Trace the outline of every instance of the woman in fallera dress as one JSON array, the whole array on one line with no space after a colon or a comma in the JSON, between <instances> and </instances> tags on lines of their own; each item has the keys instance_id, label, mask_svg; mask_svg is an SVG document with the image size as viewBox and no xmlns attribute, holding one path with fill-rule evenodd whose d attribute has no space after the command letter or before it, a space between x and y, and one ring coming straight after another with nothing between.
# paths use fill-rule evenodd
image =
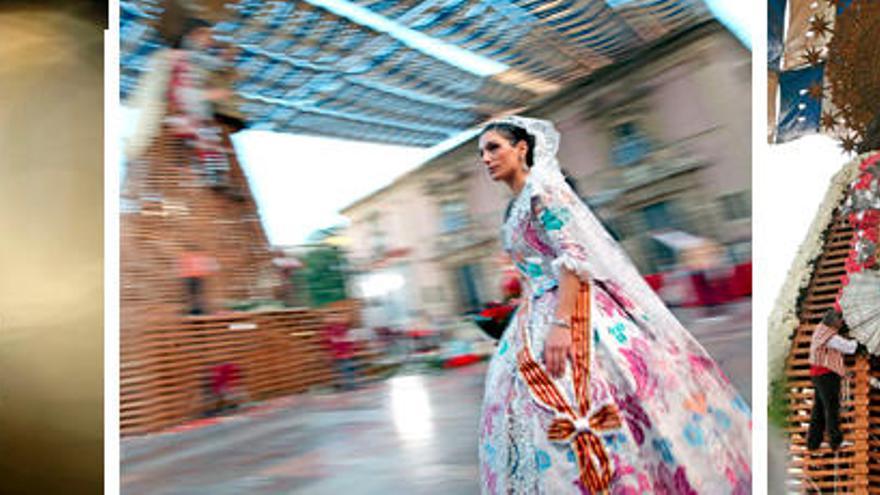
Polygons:
<instances>
[{"instance_id":1,"label":"woman in fallera dress","mask_svg":"<svg viewBox=\"0 0 880 495\"><path fill-rule=\"evenodd\" d=\"M560 135L549 121L509 116L486 126L479 137L479 154L492 180L505 183L515 195L502 228L503 244L524 282L520 307L502 337L488 368L481 418L479 454L483 493L563 494L567 493L656 494L750 494L751 421L749 408L712 359L650 289L627 256L565 182L556 158Z\"/></svg>"}]
</instances>

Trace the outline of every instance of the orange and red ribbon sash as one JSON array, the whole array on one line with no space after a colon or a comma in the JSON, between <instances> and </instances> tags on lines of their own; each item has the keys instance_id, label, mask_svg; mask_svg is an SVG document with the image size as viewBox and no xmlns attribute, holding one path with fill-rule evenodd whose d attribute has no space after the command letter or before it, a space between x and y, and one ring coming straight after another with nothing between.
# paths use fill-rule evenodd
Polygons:
<instances>
[{"instance_id":1,"label":"orange and red ribbon sash","mask_svg":"<svg viewBox=\"0 0 880 495\"><path fill-rule=\"evenodd\" d=\"M554 419L548 429L548 438L555 442L569 442L576 455L583 484L595 493L606 491L610 485L612 473L609 457L599 437L594 432L618 428L621 424L619 413L614 405L606 405L587 419L590 407L589 385L590 347L590 284L584 281L580 287L572 322L573 374L575 405L571 405L531 353L526 318L519 319L523 348L518 355L518 367L534 398L557 413L558 417ZM527 306L521 314L529 314Z\"/></svg>"}]
</instances>

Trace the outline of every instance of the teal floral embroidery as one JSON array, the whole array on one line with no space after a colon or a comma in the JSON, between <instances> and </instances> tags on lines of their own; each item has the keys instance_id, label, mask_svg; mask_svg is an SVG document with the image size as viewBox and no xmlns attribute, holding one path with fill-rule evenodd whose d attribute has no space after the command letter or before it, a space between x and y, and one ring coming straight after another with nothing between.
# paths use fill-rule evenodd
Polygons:
<instances>
[{"instance_id":1,"label":"teal floral embroidery","mask_svg":"<svg viewBox=\"0 0 880 495\"><path fill-rule=\"evenodd\" d=\"M625 328L624 324L621 322L619 322L609 328L608 331L618 342L622 344L626 342L627 338L624 332Z\"/></svg>"},{"instance_id":2,"label":"teal floral embroidery","mask_svg":"<svg viewBox=\"0 0 880 495\"><path fill-rule=\"evenodd\" d=\"M569 449L566 457L569 463L576 463L576 460L575 455L573 451Z\"/></svg>"},{"instance_id":3,"label":"teal floral embroidery","mask_svg":"<svg viewBox=\"0 0 880 495\"><path fill-rule=\"evenodd\" d=\"M599 344L600 342L600 338L599 331L598 329L594 327L593 330L593 335L595 344Z\"/></svg>"},{"instance_id":4,"label":"teal floral embroidery","mask_svg":"<svg viewBox=\"0 0 880 495\"><path fill-rule=\"evenodd\" d=\"M675 464L675 460L671 452L671 449L669 443L666 439L662 438L655 438L652 442L653 448L660 453L662 460L668 464L673 465Z\"/></svg>"},{"instance_id":5,"label":"teal floral embroidery","mask_svg":"<svg viewBox=\"0 0 880 495\"><path fill-rule=\"evenodd\" d=\"M530 277L535 278L539 277L543 275L543 270L540 264L534 263L529 263L526 272Z\"/></svg>"},{"instance_id":6,"label":"teal floral embroidery","mask_svg":"<svg viewBox=\"0 0 880 495\"><path fill-rule=\"evenodd\" d=\"M622 445L626 443L627 439L625 435L620 433L612 433L604 435L603 434L603 438L607 447L614 451L618 451L621 449Z\"/></svg>"},{"instance_id":7,"label":"teal floral embroidery","mask_svg":"<svg viewBox=\"0 0 880 495\"><path fill-rule=\"evenodd\" d=\"M617 451L618 447L616 443L616 439L615 435L611 434L607 434L602 436L603 442L606 448L612 451Z\"/></svg>"},{"instance_id":8,"label":"teal floral embroidery","mask_svg":"<svg viewBox=\"0 0 880 495\"><path fill-rule=\"evenodd\" d=\"M506 353L509 347L509 344L507 340L503 340L499 349L499 355L502 355Z\"/></svg>"},{"instance_id":9,"label":"teal floral embroidery","mask_svg":"<svg viewBox=\"0 0 880 495\"><path fill-rule=\"evenodd\" d=\"M548 469L551 465L551 460L549 455L544 451L540 449L536 451L536 463L539 471L544 471Z\"/></svg>"},{"instance_id":10,"label":"teal floral embroidery","mask_svg":"<svg viewBox=\"0 0 880 495\"><path fill-rule=\"evenodd\" d=\"M714 417L716 421L722 429L729 429L731 426L731 420L729 416L723 411L716 409L710 408L709 411Z\"/></svg>"},{"instance_id":11,"label":"teal floral embroidery","mask_svg":"<svg viewBox=\"0 0 880 495\"><path fill-rule=\"evenodd\" d=\"M496 449L488 442L483 445L487 461L490 463L494 462L495 455L496 453Z\"/></svg>"},{"instance_id":12,"label":"teal floral embroidery","mask_svg":"<svg viewBox=\"0 0 880 495\"><path fill-rule=\"evenodd\" d=\"M570 213L568 209L563 207L564 208L545 208L541 214L540 219L541 223L547 231L560 230L570 218Z\"/></svg>"},{"instance_id":13,"label":"teal floral embroidery","mask_svg":"<svg viewBox=\"0 0 880 495\"><path fill-rule=\"evenodd\" d=\"M689 423L685 428L684 433L685 439L693 446L699 446L703 445L704 441L702 430L697 423Z\"/></svg>"},{"instance_id":14,"label":"teal floral embroidery","mask_svg":"<svg viewBox=\"0 0 880 495\"><path fill-rule=\"evenodd\" d=\"M737 395L733 401L733 407L745 414L750 416L750 408L741 397L742 396Z\"/></svg>"}]
</instances>

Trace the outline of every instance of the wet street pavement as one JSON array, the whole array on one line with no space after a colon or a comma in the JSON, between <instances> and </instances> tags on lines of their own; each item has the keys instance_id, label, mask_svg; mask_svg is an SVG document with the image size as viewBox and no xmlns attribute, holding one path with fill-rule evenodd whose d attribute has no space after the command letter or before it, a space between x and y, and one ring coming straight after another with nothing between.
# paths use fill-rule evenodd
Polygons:
<instances>
[{"instance_id":1,"label":"wet street pavement","mask_svg":"<svg viewBox=\"0 0 880 495\"><path fill-rule=\"evenodd\" d=\"M195 424L193 429L124 440L122 444L122 491L126 494L311 494L461 494L478 493L477 427L485 363L435 374L400 375L352 392L309 394L272 401L261 408L211 424Z\"/></svg>"},{"instance_id":2,"label":"wet street pavement","mask_svg":"<svg viewBox=\"0 0 880 495\"><path fill-rule=\"evenodd\" d=\"M477 429L486 363L481 363L447 371L405 370L390 379L368 385L353 392L317 392L268 401L233 416L196 421L168 432L126 439L121 442L121 492L127 495L150 494L312 494L479 494L477 447ZM698 319L695 310L675 311L686 325L716 359L746 399L750 399L751 310L747 302L726 307L724 318Z\"/></svg>"}]
</instances>

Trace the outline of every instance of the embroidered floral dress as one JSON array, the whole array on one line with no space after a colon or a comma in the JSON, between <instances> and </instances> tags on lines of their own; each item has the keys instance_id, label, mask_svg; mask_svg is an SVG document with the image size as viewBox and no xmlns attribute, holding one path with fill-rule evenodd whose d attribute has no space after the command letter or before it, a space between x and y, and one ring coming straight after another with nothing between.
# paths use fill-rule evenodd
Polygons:
<instances>
[{"instance_id":1,"label":"embroidered floral dress","mask_svg":"<svg viewBox=\"0 0 880 495\"><path fill-rule=\"evenodd\" d=\"M500 341L489 367L481 416L479 452L483 494L553 494L605 492L615 494L750 494L750 409L705 351L682 327L662 328L654 324L632 299L612 281L592 281L586 267L591 248L572 237L573 208L584 207L568 187L538 188L530 178L514 202L502 231L503 241L523 280L524 302ZM541 386L543 345L556 310L558 273L564 267L574 272L582 281L579 307L585 336L580 343L586 352L579 355L588 374L579 378L570 363L564 375ZM548 405L547 392L555 390L566 403L577 405L577 389L582 391L586 419L563 420L566 415ZM607 459L606 484L600 483L602 459ZM583 480L596 480L593 486Z\"/></svg>"}]
</instances>

